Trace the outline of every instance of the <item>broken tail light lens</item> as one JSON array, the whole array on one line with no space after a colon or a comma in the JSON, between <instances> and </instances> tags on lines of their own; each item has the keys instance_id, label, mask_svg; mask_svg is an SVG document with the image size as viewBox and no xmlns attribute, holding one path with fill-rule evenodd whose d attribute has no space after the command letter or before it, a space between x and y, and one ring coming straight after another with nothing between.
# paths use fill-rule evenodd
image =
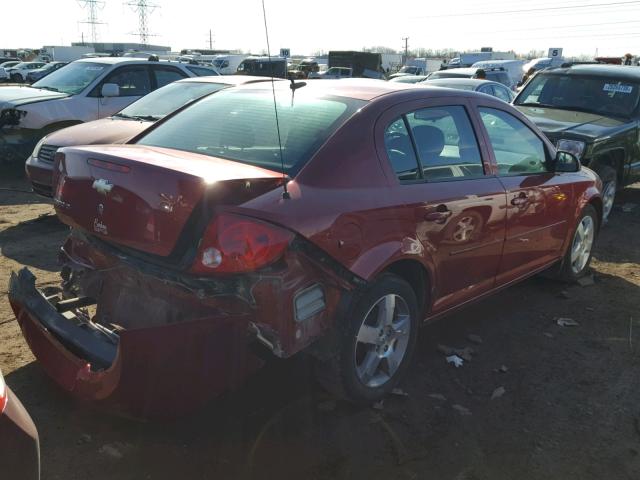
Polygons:
<instances>
[{"instance_id":1,"label":"broken tail light lens","mask_svg":"<svg viewBox=\"0 0 640 480\"><path fill-rule=\"evenodd\" d=\"M3 413L7 403L7 389L3 378L1 370L0 372L0 414L2 414Z\"/></svg>"},{"instance_id":2,"label":"broken tail light lens","mask_svg":"<svg viewBox=\"0 0 640 480\"><path fill-rule=\"evenodd\" d=\"M201 274L224 273L240 273L253 271L266 266L274 262L282 256L293 237L293 233L279 227L254 219L231 214L220 214L214 218L207 228L199 248L196 259L191 269L192 273Z\"/></svg>"}]
</instances>

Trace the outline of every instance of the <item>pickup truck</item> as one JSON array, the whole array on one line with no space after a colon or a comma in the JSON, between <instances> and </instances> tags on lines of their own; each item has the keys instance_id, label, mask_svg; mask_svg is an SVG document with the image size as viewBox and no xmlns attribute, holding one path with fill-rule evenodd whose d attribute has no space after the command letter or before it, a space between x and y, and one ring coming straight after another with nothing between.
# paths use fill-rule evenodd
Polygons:
<instances>
[{"instance_id":1,"label":"pickup truck","mask_svg":"<svg viewBox=\"0 0 640 480\"><path fill-rule=\"evenodd\" d=\"M603 220L607 220L612 210L617 189L640 180L640 73L637 68L614 65L593 64L588 65L568 65L558 68L541 71L533 76L514 100L514 105L540 128L559 150L570 152L581 160L582 164L592 169L601 177L603 184Z\"/></svg>"}]
</instances>

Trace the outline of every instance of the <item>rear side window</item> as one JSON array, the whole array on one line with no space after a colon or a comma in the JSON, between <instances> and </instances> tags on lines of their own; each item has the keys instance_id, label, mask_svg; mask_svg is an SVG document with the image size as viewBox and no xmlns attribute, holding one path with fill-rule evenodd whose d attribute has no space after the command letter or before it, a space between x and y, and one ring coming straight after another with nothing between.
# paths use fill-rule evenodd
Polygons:
<instances>
[{"instance_id":1,"label":"rear side window","mask_svg":"<svg viewBox=\"0 0 640 480\"><path fill-rule=\"evenodd\" d=\"M479 108L480 115L489 137L494 152L500 175L518 175L542 173L547 172L545 147L542 141L533 131L517 118L503 111L489 108Z\"/></svg>"},{"instance_id":2,"label":"rear side window","mask_svg":"<svg viewBox=\"0 0 640 480\"><path fill-rule=\"evenodd\" d=\"M156 82L156 88L160 88L168 84L186 77L188 76L180 70L173 68L161 67L157 67L155 65L152 69Z\"/></svg>"},{"instance_id":3,"label":"rear side window","mask_svg":"<svg viewBox=\"0 0 640 480\"><path fill-rule=\"evenodd\" d=\"M274 101L271 90L266 88L253 90L227 89L202 99L169 119L151 131L138 142L139 144L177 149L233 160L277 171L281 171L279 142L274 109ZM305 89L297 90L294 98L288 87L276 90L280 138L285 172L293 177L339 127L366 102L344 97L318 96Z\"/></svg>"},{"instance_id":4,"label":"rear side window","mask_svg":"<svg viewBox=\"0 0 640 480\"><path fill-rule=\"evenodd\" d=\"M401 181L406 181L417 180L422 178L413 146L403 118L399 118L387 127L384 140L387 154L397 178Z\"/></svg>"},{"instance_id":5,"label":"rear side window","mask_svg":"<svg viewBox=\"0 0 640 480\"><path fill-rule=\"evenodd\" d=\"M423 179L430 182L478 178L485 174L476 138L465 108L461 106L443 106L426 108L409 113L392 123L385 133L385 145L387 153L396 174L401 181ZM418 171L413 175L413 166L414 160L417 164ZM408 132L404 127L405 123L409 127Z\"/></svg>"}]
</instances>

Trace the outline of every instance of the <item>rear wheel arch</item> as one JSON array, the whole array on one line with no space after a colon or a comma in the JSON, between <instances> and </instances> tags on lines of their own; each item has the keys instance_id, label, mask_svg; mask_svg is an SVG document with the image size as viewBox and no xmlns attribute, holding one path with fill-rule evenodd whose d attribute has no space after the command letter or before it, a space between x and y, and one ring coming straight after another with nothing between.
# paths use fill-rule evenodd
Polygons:
<instances>
[{"instance_id":1,"label":"rear wheel arch","mask_svg":"<svg viewBox=\"0 0 640 480\"><path fill-rule=\"evenodd\" d=\"M423 317L425 318L430 305L430 293L432 284L431 281L431 276L423 264L416 260L410 259L400 259L386 266L377 276L387 273L391 273L405 280L411 287L415 293L419 308Z\"/></svg>"}]
</instances>

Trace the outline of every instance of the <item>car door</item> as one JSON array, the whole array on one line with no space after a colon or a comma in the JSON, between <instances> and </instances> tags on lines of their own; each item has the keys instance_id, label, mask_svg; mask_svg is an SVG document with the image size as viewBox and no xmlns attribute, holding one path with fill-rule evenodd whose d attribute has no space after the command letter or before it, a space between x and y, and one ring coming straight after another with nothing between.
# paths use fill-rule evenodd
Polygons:
<instances>
[{"instance_id":1,"label":"car door","mask_svg":"<svg viewBox=\"0 0 640 480\"><path fill-rule=\"evenodd\" d=\"M503 109L498 105L484 105L479 101L478 113L484 130L486 142L491 148L495 171L507 194L507 211L505 244L497 280L498 284L508 283L548 265L560 257L572 212L573 198L572 175L553 172L550 167L552 156L541 136L513 113Z\"/></svg>"},{"instance_id":2,"label":"car door","mask_svg":"<svg viewBox=\"0 0 640 480\"><path fill-rule=\"evenodd\" d=\"M96 119L113 115L135 101L148 93L152 90L152 81L149 69L147 65L136 64L117 67L105 76L90 93L89 97L96 99L94 110ZM113 83L119 85L119 97L102 98L101 94L102 85L106 83Z\"/></svg>"},{"instance_id":3,"label":"car door","mask_svg":"<svg viewBox=\"0 0 640 480\"><path fill-rule=\"evenodd\" d=\"M489 157L482 143L478 141L466 101L429 99L429 102L413 102L396 107L386 112L378 123L383 128L384 154L398 183L396 190L398 197L406 207L402 215L410 215L405 221L415 226L414 249L424 254L436 277L432 279L434 291L427 294L433 299L431 314L439 313L490 290L493 286L499 266L504 237L506 199L503 186L491 172Z\"/></svg>"}]
</instances>

